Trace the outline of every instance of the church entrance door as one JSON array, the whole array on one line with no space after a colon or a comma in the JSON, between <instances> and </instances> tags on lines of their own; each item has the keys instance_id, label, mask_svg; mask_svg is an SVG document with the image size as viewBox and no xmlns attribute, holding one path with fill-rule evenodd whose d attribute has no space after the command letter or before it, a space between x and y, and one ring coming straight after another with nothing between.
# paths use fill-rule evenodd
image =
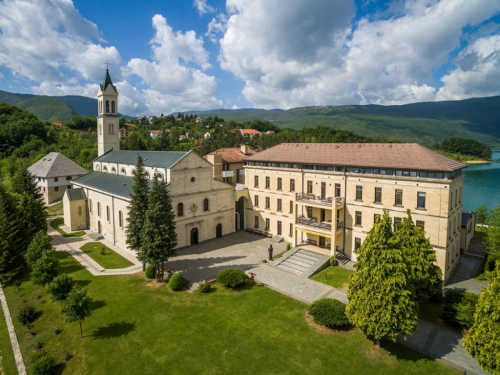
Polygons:
<instances>
[{"instance_id":1,"label":"church entrance door","mask_svg":"<svg viewBox=\"0 0 500 375\"><path fill-rule=\"evenodd\" d=\"M216 227L216 238L222 237L222 224L218 224Z\"/></svg>"},{"instance_id":2,"label":"church entrance door","mask_svg":"<svg viewBox=\"0 0 500 375\"><path fill-rule=\"evenodd\" d=\"M199 240L198 239L198 230L197 228L193 228L191 231L191 245L193 245L198 244Z\"/></svg>"}]
</instances>

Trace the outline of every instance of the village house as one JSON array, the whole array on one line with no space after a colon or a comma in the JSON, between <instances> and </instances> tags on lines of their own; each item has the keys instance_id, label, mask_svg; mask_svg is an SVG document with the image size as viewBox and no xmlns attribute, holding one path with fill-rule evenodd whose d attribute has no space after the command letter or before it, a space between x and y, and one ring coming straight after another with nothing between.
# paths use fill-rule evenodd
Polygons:
<instances>
[{"instance_id":1,"label":"village house","mask_svg":"<svg viewBox=\"0 0 500 375\"><path fill-rule=\"evenodd\" d=\"M245 184L245 178L244 159L249 156L255 155L257 152L250 148L248 145L244 144L239 148L223 148L208 154L203 157L213 165L213 177L220 181L233 184Z\"/></svg>"}]
</instances>

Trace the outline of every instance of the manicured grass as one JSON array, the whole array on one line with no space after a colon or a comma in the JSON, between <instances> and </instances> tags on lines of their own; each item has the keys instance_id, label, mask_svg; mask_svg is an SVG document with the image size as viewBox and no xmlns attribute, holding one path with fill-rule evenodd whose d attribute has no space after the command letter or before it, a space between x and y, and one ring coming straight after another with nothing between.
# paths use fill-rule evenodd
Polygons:
<instances>
[{"instance_id":1,"label":"manicured grass","mask_svg":"<svg viewBox=\"0 0 500 375\"><path fill-rule=\"evenodd\" d=\"M475 230L475 234L474 239L479 240L483 242L486 240L487 232L487 227L483 227L478 225L476 225Z\"/></svg>"},{"instance_id":2,"label":"manicured grass","mask_svg":"<svg viewBox=\"0 0 500 375\"><path fill-rule=\"evenodd\" d=\"M63 211L63 203L61 202L58 203L48 207L46 207L46 211L49 217L56 216L60 216L64 214Z\"/></svg>"},{"instance_id":3,"label":"manicured grass","mask_svg":"<svg viewBox=\"0 0 500 375\"><path fill-rule=\"evenodd\" d=\"M64 225L64 219L60 217L55 219L50 222L51 227L53 228L64 237L81 237L87 234L83 231L68 233L61 229L60 226Z\"/></svg>"},{"instance_id":4,"label":"manicured grass","mask_svg":"<svg viewBox=\"0 0 500 375\"><path fill-rule=\"evenodd\" d=\"M83 322L84 339L80 339L78 322L68 324L60 312L60 304L51 301L45 289L35 285L25 276L21 285L23 297L43 312L33 325L39 332L36 338L29 338L24 327L15 322L24 356L29 359L34 342L43 342L45 350L56 358L61 373L68 374L267 374L321 374L325 373L360 374L461 374L454 369L400 345L384 342L380 351L357 329L333 335L320 334L305 323L307 305L260 285L238 291L229 291L215 283L215 291L207 294L171 291L165 284L146 280L143 274L118 276L94 277L66 252L56 252L61 264L60 271L68 273L78 284L86 287L95 301L92 315ZM7 286L6 293L16 315L19 306L18 290ZM63 365L63 358L66 351L75 356ZM58 336L53 333L56 327L64 329Z\"/></svg>"},{"instance_id":5,"label":"manicured grass","mask_svg":"<svg viewBox=\"0 0 500 375\"><path fill-rule=\"evenodd\" d=\"M13 353L8 332L4 315L4 314L2 309L0 305L0 374L17 374L17 370ZM11 317L14 319L16 317Z\"/></svg>"},{"instance_id":6,"label":"manicured grass","mask_svg":"<svg viewBox=\"0 0 500 375\"><path fill-rule=\"evenodd\" d=\"M341 288L349 282L349 278L353 273L353 271L348 270L339 266L330 266L325 269L317 273L310 277L310 278L314 280L334 287Z\"/></svg>"},{"instance_id":7,"label":"manicured grass","mask_svg":"<svg viewBox=\"0 0 500 375\"><path fill-rule=\"evenodd\" d=\"M115 269L126 268L134 265L133 263L123 257L114 251L103 244L99 242L91 242L87 243L80 248L81 250L104 268L107 269ZM103 247L105 251L104 255L101 252Z\"/></svg>"}]
</instances>

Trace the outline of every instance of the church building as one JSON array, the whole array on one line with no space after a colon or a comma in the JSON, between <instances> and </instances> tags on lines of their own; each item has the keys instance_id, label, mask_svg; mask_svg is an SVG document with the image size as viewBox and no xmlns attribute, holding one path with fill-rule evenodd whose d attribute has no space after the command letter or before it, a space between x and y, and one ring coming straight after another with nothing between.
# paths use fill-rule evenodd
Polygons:
<instances>
[{"instance_id":1,"label":"church building","mask_svg":"<svg viewBox=\"0 0 500 375\"><path fill-rule=\"evenodd\" d=\"M128 210L133 184L133 173L139 154L143 159L148 179L152 179L155 174L159 174L167 182L176 218L176 227L178 238L178 248L195 244L234 232L234 213L233 187L213 178L211 164L192 151L120 151L118 105L118 93L107 71L103 84L98 88L98 116L97 120L98 146L98 156L93 163L93 171L71 181L73 188L64 195L64 224L72 230L89 229L98 233L116 245L126 248L126 233Z\"/></svg>"}]
</instances>

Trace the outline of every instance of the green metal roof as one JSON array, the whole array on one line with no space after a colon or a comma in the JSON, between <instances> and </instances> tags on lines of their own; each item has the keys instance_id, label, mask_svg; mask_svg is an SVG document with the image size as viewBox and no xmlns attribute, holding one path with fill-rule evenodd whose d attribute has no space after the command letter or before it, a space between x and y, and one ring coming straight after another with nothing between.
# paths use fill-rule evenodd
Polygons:
<instances>
[{"instance_id":1,"label":"green metal roof","mask_svg":"<svg viewBox=\"0 0 500 375\"><path fill-rule=\"evenodd\" d=\"M132 177L127 176L123 176L107 173L94 171L72 180L72 182L81 186L106 192L112 195L120 196L129 199L132 193L132 189L134 182ZM151 181L149 181L150 185L151 187Z\"/></svg>"},{"instance_id":2,"label":"green metal roof","mask_svg":"<svg viewBox=\"0 0 500 375\"><path fill-rule=\"evenodd\" d=\"M76 188L74 189L67 189L66 191L69 201L85 200L87 197L83 188Z\"/></svg>"},{"instance_id":3,"label":"green metal roof","mask_svg":"<svg viewBox=\"0 0 500 375\"><path fill-rule=\"evenodd\" d=\"M111 151L106 153L95 159L96 162L115 163L120 164L135 165L139 154L142 158L146 167L170 169L192 151L183 152L185 151L140 151L124 150L122 151Z\"/></svg>"},{"instance_id":4,"label":"green metal roof","mask_svg":"<svg viewBox=\"0 0 500 375\"><path fill-rule=\"evenodd\" d=\"M109 73L108 69L106 69L106 74L102 85L100 85L102 91L105 91L108 86L111 85L115 91L116 93L117 91L116 87L112 84L112 82Z\"/></svg>"}]
</instances>

